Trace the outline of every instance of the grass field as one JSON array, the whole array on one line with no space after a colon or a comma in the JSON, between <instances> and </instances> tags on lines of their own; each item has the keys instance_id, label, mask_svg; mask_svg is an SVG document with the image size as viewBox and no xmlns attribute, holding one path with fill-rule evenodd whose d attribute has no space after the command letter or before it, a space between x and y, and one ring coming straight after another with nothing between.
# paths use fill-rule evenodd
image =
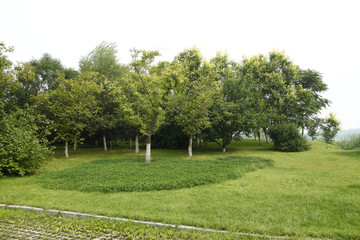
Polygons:
<instances>
[{"instance_id":1,"label":"grass field","mask_svg":"<svg viewBox=\"0 0 360 240\"><path fill-rule=\"evenodd\" d=\"M284 153L273 151L270 143L259 147L253 139L232 143L226 154L221 153L216 145L209 144L194 152L194 157L189 161L186 150L153 150L153 164L162 159L174 159L188 163L192 161L203 163L191 163L202 168L204 164L210 166L222 158L234 159L240 157L271 160L272 164L266 164L259 167L252 166L246 171L240 171L245 167L240 164L231 165L231 170L228 169L229 165L224 165L219 169L221 181L214 181L178 189L150 191L137 191L125 192L105 193L98 190L57 187L49 185L45 187L37 180L45 176L81 170L83 166L91 166L102 161L114 161L125 162L132 159L146 158L142 154L136 155L130 149L119 149L105 153L99 149L80 149L70 153L71 159L62 158L62 152L57 152L53 161L43 165L44 176L8 177L0 179L0 203L32 206L53 209L65 210L142 220L158 221L166 223L178 224L233 231L288 236L299 238L310 237L349 239L360 239L360 150L347 151L331 146L326 151L324 143L315 142L311 151L296 153ZM224 179L224 173L233 172L235 167L235 175ZM101 170L93 167L92 172L94 179ZM80 181L75 174L71 177L73 182ZM203 169L212 173L212 167ZM87 182L90 178L91 174L87 174Z\"/></svg>"}]
</instances>

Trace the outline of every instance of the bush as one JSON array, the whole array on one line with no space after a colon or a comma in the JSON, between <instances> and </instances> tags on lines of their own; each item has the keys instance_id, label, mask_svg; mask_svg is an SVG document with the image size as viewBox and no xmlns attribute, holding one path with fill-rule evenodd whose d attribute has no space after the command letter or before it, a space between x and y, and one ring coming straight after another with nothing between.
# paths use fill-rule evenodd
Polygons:
<instances>
[{"instance_id":1,"label":"bush","mask_svg":"<svg viewBox=\"0 0 360 240\"><path fill-rule=\"evenodd\" d=\"M51 152L47 146L47 141L43 134L39 130L35 122L35 117L21 110L7 114L2 114L2 118L0 118L0 176L8 174L24 175L28 173L34 173L39 168L40 164L48 158Z\"/></svg>"},{"instance_id":2,"label":"bush","mask_svg":"<svg viewBox=\"0 0 360 240\"><path fill-rule=\"evenodd\" d=\"M274 144L276 150L286 152L294 152L305 151L310 149L310 145L305 138L305 137L300 134L296 124L283 123L281 124L277 124L273 126L269 129L269 135L272 140L273 140Z\"/></svg>"},{"instance_id":3,"label":"bush","mask_svg":"<svg viewBox=\"0 0 360 240\"><path fill-rule=\"evenodd\" d=\"M347 150L360 149L360 135L352 135L351 137L345 140L343 140L337 143L342 149Z\"/></svg>"}]
</instances>

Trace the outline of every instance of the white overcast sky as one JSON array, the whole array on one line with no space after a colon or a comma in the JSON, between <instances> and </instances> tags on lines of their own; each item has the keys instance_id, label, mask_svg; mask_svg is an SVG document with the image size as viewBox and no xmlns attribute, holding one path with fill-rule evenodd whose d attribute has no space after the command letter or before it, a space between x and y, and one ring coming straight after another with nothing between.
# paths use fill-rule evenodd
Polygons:
<instances>
[{"instance_id":1,"label":"white overcast sky","mask_svg":"<svg viewBox=\"0 0 360 240\"><path fill-rule=\"evenodd\" d=\"M342 123L342 129L360 128L360 59L360 0L341 0L337 1L325 0L257 0L239 1L221 0L217 1L187 0L148 0L116 1L102 0L98 1L82 0L0 0L0 41L15 47L15 52L9 56L12 61L27 61L40 58L43 53L48 53L62 61L63 65L77 69L80 58L86 55L103 41L116 42L120 62L128 63L130 59L129 49L133 48L149 50L160 50L163 60L172 60L175 55L186 48L197 46L207 60L213 57L218 50L227 51L232 60L241 61L242 57L268 53L272 49L283 51L298 65L304 69L310 68L322 73L324 81L330 89L323 95L332 101L331 106L322 113L334 112Z\"/></svg>"}]
</instances>

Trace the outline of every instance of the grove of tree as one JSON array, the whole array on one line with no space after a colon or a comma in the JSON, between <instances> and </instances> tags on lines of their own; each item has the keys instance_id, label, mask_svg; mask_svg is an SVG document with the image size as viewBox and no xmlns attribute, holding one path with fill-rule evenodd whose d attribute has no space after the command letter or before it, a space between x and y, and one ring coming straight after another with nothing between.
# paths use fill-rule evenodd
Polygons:
<instances>
[{"instance_id":1,"label":"grove of tree","mask_svg":"<svg viewBox=\"0 0 360 240\"><path fill-rule=\"evenodd\" d=\"M0 43L0 124L4 125L16 115L30 114L28 120L16 126L7 125L6 129L20 128L29 133L34 149L43 149L45 145L65 144L65 155L69 158L69 144L76 146L81 143L95 144L101 139L105 152L113 142L128 139L131 143L135 136L135 151L139 153L139 141L146 140L146 161L151 162L151 146L160 147L188 147L189 158L193 153L193 142L198 148L198 140L212 141L219 144L223 153L233 139L239 139L245 135L255 135L261 144L261 134L268 140L268 131L273 125L286 123L293 124L303 134L306 129L313 140L321 129L326 142L330 142L334 132L338 129L332 114L326 121L321 121L318 116L321 110L329 105L330 101L321 95L328 89L320 73L312 69L301 69L283 52L273 50L267 55L258 55L244 58L240 61L231 60L227 54L219 52L208 61L203 58L199 49L195 47L182 51L171 61L158 61L161 52L131 49L132 59L129 64L120 64L117 58L116 44L103 42L86 56L80 59L79 71L64 67L60 60L46 53L39 59L34 59L25 63L14 64L6 56L14 50ZM0 137L0 155L5 153L5 142L9 140L4 129ZM5 175L9 171L1 161L0 172ZM152 137L157 140L152 144Z\"/></svg>"}]
</instances>

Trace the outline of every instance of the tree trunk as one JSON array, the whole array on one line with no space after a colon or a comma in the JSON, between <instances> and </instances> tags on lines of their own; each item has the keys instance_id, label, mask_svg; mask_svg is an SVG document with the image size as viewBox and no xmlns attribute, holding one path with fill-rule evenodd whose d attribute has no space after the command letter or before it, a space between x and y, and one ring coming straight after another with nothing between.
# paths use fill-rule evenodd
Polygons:
<instances>
[{"instance_id":1,"label":"tree trunk","mask_svg":"<svg viewBox=\"0 0 360 240\"><path fill-rule=\"evenodd\" d=\"M95 140L95 145L98 146L98 140Z\"/></svg>"},{"instance_id":2,"label":"tree trunk","mask_svg":"<svg viewBox=\"0 0 360 240\"><path fill-rule=\"evenodd\" d=\"M150 162L151 158L151 134L148 134L147 137L146 152L146 162Z\"/></svg>"},{"instance_id":3,"label":"tree trunk","mask_svg":"<svg viewBox=\"0 0 360 240\"><path fill-rule=\"evenodd\" d=\"M69 158L68 147L68 141L65 141L65 157L68 158Z\"/></svg>"},{"instance_id":4,"label":"tree trunk","mask_svg":"<svg viewBox=\"0 0 360 240\"><path fill-rule=\"evenodd\" d=\"M112 148L112 141L111 128L109 133L110 135L110 141L109 142L111 150Z\"/></svg>"},{"instance_id":5,"label":"tree trunk","mask_svg":"<svg viewBox=\"0 0 360 240\"><path fill-rule=\"evenodd\" d=\"M77 148L77 139L75 136L73 149L75 152Z\"/></svg>"},{"instance_id":6,"label":"tree trunk","mask_svg":"<svg viewBox=\"0 0 360 240\"><path fill-rule=\"evenodd\" d=\"M137 134L135 140L135 153L139 153L139 134Z\"/></svg>"},{"instance_id":7,"label":"tree trunk","mask_svg":"<svg viewBox=\"0 0 360 240\"><path fill-rule=\"evenodd\" d=\"M198 135L196 135L195 138L195 149L197 149L198 145Z\"/></svg>"},{"instance_id":8,"label":"tree trunk","mask_svg":"<svg viewBox=\"0 0 360 240\"><path fill-rule=\"evenodd\" d=\"M130 149L132 149L132 137L130 137Z\"/></svg>"},{"instance_id":9,"label":"tree trunk","mask_svg":"<svg viewBox=\"0 0 360 240\"><path fill-rule=\"evenodd\" d=\"M269 143L268 138L267 132L266 128L263 128L264 134L265 135L266 143Z\"/></svg>"},{"instance_id":10,"label":"tree trunk","mask_svg":"<svg viewBox=\"0 0 360 240\"><path fill-rule=\"evenodd\" d=\"M107 148L106 137L104 134L103 136L104 150L105 151L107 151Z\"/></svg>"},{"instance_id":11,"label":"tree trunk","mask_svg":"<svg viewBox=\"0 0 360 240\"><path fill-rule=\"evenodd\" d=\"M191 134L189 137L189 146L188 147L189 157L192 157L192 143L193 139Z\"/></svg>"},{"instance_id":12,"label":"tree trunk","mask_svg":"<svg viewBox=\"0 0 360 240\"><path fill-rule=\"evenodd\" d=\"M304 136L304 128L306 127L302 126L301 129L302 127L302 136Z\"/></svg>"},{"instance_id":13,"label":"tree trunk","mask_svg":"<svg viewBox=\"0 0 360 240\"><path fill-rule=\"evenodd\" d=\"M202 138L202 134L199 134L199 146L202 146L203 145Z\"/></svg>"},{"instance_id":14,"label":"tree trunk","mask_svg":"<svg viewBox=\"0 0 360 240\"><path fill-rule=\"evenodd\" d=\"M261 142L260 131L257 132L259 141L259 146L261 146Z\"/></svg>"},{"instance_id":15,"label":"tree trunk","mask_svg":"<svg viewBox=\"0 0 360 240\"><path fill-rule=\"evenodd\" d=\"M223 138L222 152L225 153L226 151L226 147L225 138Z\"/></svg>"}]
</instances>

